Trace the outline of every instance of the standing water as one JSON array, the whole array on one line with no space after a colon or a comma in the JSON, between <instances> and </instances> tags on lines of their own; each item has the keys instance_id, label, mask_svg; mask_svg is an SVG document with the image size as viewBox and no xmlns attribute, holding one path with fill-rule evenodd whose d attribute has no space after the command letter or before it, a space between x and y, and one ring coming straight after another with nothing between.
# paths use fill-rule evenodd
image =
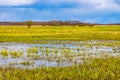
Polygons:
<instances>
[{"instance_id":1,"label":"standing water","mask_svg":"<svg viewBox=\"0 0 120 80\"><path fill-rule=\"evenodd\" d=\"M85 59L100 58L104 58L110 56L120 56L120 42L118 41L84 41L74 42L66 41L56 42L58 41L54 42L56 43L50 42L46 44L32 44L14 43L0 43L0 66L9 66L13 67L28 68L35 68L41 66L67 66L72 65L78 63L78 64L85 60Z\"/></svg>"}]
</instances>

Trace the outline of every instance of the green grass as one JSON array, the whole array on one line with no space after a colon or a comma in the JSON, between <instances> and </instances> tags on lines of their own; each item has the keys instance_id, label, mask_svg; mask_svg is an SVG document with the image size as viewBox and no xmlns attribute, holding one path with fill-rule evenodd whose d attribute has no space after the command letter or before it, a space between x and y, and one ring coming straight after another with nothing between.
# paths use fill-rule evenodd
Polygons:
<instances>
[{"instance_id":1,"label":"green grass","mask_svg":"<svg viewBox=\"0 0 120 80\"><path fill-rule=\"evenodd\" d=\"M21 69L15 68L17 69L13 68L0 68L0 80L119 80L120 78L120 60L119 56L118 58L112 57L107 58L95 59L89 63L90 62L86 61L79 65L77 65L66 67L42 67L34 69Z\"/></svg>"},{"instance_id":2,"label":"green grass","mask_svg":"<svg viewBox=\"0 0 120 80\"><path fill-rule=\"evenodd\" d=\"M0 26L0 42L17 42L34 43L38 43L42 41L53 40L68 40L72 41L87 40L120 40L120 28L119 24L118 26L113 25L115 26L95 26L92 28L91 28L88 26L82 26L84 27L80 26L32 26L31 29L27 29L27 26Z\"/></svg>"}]
</instances>

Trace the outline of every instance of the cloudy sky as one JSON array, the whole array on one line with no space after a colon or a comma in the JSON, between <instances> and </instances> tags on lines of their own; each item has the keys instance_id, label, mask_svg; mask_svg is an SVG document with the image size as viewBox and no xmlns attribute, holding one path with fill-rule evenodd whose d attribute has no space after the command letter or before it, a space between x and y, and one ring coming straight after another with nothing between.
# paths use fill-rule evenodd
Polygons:
<instances>
[{"instance_id":1,"label":"cloudy sky","mask_svg":"<svg viewBox=\"0 0 120 80\"><path fill-rule=\"evenodd\" d=\"M100 23L120 23L120 0L0 0L0 21L24 21L28 20L39 21L59 20L64 20L62 21L69 20L78 20L83 22Z\"/></svg>"}]
</instances>

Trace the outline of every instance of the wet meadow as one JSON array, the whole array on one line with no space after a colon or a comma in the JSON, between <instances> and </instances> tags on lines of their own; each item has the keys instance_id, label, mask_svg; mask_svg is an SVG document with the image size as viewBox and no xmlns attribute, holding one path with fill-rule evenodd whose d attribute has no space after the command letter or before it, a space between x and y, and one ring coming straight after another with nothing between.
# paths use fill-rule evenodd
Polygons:
<instances>
[{"instance_id":1,"label":"wet meadow","mask_svg":"<svg viewBox=\"0 0 120 80\"><path fill-rule=\"evenodd\" d=\"M118 25L96 25L91 28L90 26L32 26L30 30L25 26L0 26L0 80L119 80L120 78L120 26Z\"/></svg>"}]
</instances>

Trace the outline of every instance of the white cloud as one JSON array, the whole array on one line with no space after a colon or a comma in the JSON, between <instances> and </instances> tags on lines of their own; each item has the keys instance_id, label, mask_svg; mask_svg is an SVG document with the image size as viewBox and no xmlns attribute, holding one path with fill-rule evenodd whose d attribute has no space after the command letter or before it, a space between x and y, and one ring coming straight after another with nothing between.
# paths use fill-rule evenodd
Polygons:
<instances>
[{"instance_id":1,"label":"white cloud","mask_svg":"<svg viewBox=\"0 0 120 80\"><path fill-rule=\"evenodd\" d=\"M85 7L88 6L86 9L88 10L101 11L120 11L120 5L118 3L117 4L115 0L76 0L81 4L85 6ZM80 7L79 6L79 8L80 8Z\"/></svg>"},{"instance_id":2,"label":"white cloud","mask_svg":"<svg viewBox=\"0 0 120 80\"><path fill-rule=\"evenodd\" d=\"M104 10L119 10L120 12L120 6L117 2L116 4L116 0L74 0L81 5L79 6L80 8L82 4L83 6L88 8L88 11L90 9L94 9L99 10L97 9Z\"/></svg>"},{"instance_id":3,"label":"white cloud","mask_svg":"<svg viewBox=\"0 0 120 80\"><path fill-rule=\"evenodd\" d=\"M91 0L91 1L95 6L96 9L103 9L116 10L120 10L120 5L117 4L117 2L116 4L114 0Z\"/></svg>"},{"instance_id":4,"label":"white cloud","mask_svg":"<svg viewBox=\"0 0 120 80\"><path fill-rule=\"evenodd\" d=\"M14 6L25 5L29 5L36 2L36 0L0 0L0 6Z\"/></svg>"}]
</instances>

